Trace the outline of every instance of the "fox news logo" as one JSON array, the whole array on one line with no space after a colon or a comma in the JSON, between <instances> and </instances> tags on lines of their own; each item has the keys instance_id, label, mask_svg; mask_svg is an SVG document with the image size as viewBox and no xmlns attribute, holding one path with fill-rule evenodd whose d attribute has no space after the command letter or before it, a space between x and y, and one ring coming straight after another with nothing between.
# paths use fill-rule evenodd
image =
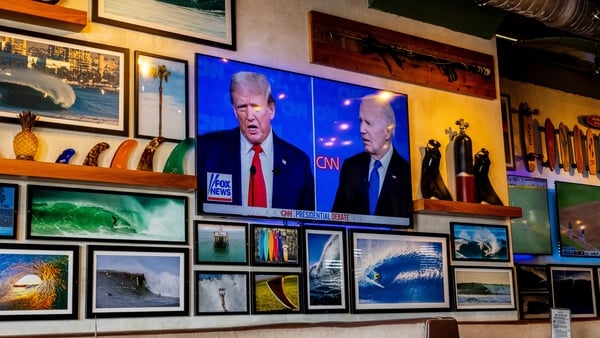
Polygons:
<instances>
[{"instance_id":1,"label":"fox news logo","mask_svg":"<svg viewBox=\"0 0 600 338\"><path fill-rule=\"evenodd\" d=\"M207 201L227 202L232 203L232 175L228 174L224 174L214 173L209 172L207 175Z\"/></svg>"}]
</instances>

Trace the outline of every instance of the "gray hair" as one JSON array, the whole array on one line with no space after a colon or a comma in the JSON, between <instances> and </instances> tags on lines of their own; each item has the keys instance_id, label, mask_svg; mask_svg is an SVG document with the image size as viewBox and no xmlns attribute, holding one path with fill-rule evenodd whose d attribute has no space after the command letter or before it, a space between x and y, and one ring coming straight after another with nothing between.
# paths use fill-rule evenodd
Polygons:
<instances>
[{"instance_id":1,"label":"gray hair","mask_svg":"<svg viewBox=\"0 0 600 338\"><path fill-rule=\"evenodd\" d=\"M384 119L386 123L386 125L390 130L392 137L394 136L396 124L395 119L395 114L393 109L388 99L385 98L380 95L375 94L371 94L363 97L361 101L361 106L363 102L368 102L377 106L380 110L380 112Z\"/></svg>"},{"instance_id":2,"label":"gray hair","mask_svg":"<svg viewBox=\"0 0 600 338\"><path fill-rule=\"evenodd\" d=\"M241 88L245 88L251 90L255 94L260 95L264 95L269 103L273 103L274 102L271 91L271 87L269 82L264 74L253 72L241 71L232 75L230 83L230 99L233 104L233 93Z\"/></svg>"}]
</instances>

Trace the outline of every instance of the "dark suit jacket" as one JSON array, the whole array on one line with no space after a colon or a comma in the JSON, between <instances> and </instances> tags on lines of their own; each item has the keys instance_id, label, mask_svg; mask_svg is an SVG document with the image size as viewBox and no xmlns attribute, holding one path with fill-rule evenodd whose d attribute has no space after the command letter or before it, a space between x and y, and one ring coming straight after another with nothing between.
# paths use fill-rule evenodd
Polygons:
<instances>
[{"instance_id":1,"label":"dark suit jacket","mask_svg":"<svg viewBox=\"0 0 600 338\"><path fill-rule=\"evenodd\" d=\"M274 159L273 168L272 208L308 210L315 210L314 178L311 168L311 162L309 158L302 150L273 134ZM207 184L206 172L209 172L232 175L233 194L231 203L224 204L242 205L241 186L240 132L239 128L208 133L198 137L197 146L197 182L199 210L202 210L202 204L207 202L206 198Z\"/></svg>"},{"instance_id":2,"label":"dark suit jacket","mask_svg":"<svg viewBox=\"0 0 600 338\"><path fill-rule=\"evenodd\" d=\"M363 152L346 159L342 165L339 182L332 210L334 212L362 214L370 214L369 205L369 174L370 154ZM374 215L385 216L408 217L412 211L412 196L410 167L409 163L405 160L394 149L383 183Z\"/></svg>"}]
</instances>

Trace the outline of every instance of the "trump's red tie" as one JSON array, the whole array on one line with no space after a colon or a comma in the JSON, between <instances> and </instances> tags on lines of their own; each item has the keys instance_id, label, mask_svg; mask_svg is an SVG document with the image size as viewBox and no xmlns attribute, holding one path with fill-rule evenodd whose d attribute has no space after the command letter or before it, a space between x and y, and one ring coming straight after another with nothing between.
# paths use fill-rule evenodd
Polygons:
<instances>
[{"instance_id":1,"label":"trump's red tie","mask_svg":"<svg viewBox=\"0 0 600 338\"><path fill-rule=\"evenodd\" d=\"M263 150L260 145L255 145L251 148L254 152L254 155L252 161L250 172L251 174L250 178L249 185L248 205L258 207L267 207L266 196L266 188L260 158L260 154Z\"/></svg>"}]
</instances>

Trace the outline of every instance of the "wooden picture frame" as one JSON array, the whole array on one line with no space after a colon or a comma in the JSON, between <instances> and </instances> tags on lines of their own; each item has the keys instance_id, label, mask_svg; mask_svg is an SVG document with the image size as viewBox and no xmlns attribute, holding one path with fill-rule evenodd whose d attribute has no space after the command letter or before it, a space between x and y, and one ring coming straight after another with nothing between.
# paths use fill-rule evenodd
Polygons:
<instances>
[{"instance_id":1,"label":"wooden picture frame","mask_svg":"<svg viewBox=\"0 0 600 338\"><path fill-rule=\"evenodd\" d=\"M0 321L9 320L25 320L29 321L40 320L78 319L79 269L79 246L54 245L12 244L0 243L0 270L2 274L0 281L2 285L10 285L10 289L2 293L0 297Z\"/></svg>"},{"instance_id":2,"label":"wooden picture frame","mask_svg":"<svg viewBox=\"0 0 600 338\"><path fill-rule=\"evenodd\" d=\"M303 309L302 305L301 284L301 274L294 272L284 272L256 271L251 273L252 287L252 314L288 314L301 313Z\"/></svg>"},{"instance_id":3,"label":"wooden picture frame","mask_svg":"<svg viewBox=\"0 0 600 338\"><path fill-rule=\"evenodd\" d=\"M19 208L19 185L16 184L0 182L0 239L15 239L16 237L18 212Z\"/></svg>"},{"instance_id":4,"label":"wooden picture frame","mask_svg":"<svg viewBox=\"0 0 600 338\"><path fill-rule=\"evenodd\" d=\"M24 46L29 47L15 59L9 75L0 74L0 89L5 93L0 101L0 121L18 123L17 114L29 110L39 116L38 126L124 136L129 134L129 49L123 48L6 27L0 27L0 37L13 40L10 49L3 52L14 54ZM40 51L51 51L54 55L37 54ZM19 83L27 83L27 85L14 85L15 78ZM37 60L35 64L30 64L26 60ZM70 64L77 64L76 68Z\"/></svg>"},{"instance_id":5,"label":"wooden picture frame","mask_svg":"<svg viewBox=\"0 0 600 338\"><path fill-rule=\"evenodd\" d=\"M195 315L226 315L249 314L250 304L249 273L242 271L195 271L196 293L196 306Z\"/></svg>"},{"instance_id":6,"label":"wooden picture frame","mask_svg":"<svg viewBox=\"0 0 600 338\"><path fill-rule=\"evenodd\" d=\"M232 50L236 50L235 5L235 0L205 1L187 6L176 2L162 2L140 6L136 0L92 0L92 21L151 34ZM207 5L212 7L202 8Z\"/></svg>"},{"instance_id":7,"label":"wooden picture frame","mask_svg":"<svg viewBox=\"0 0 600 338\"><path fill-rule=\"evenodd\" d=\"M88 246L87 277L87 318L132 317L157 316L182 316L188 314L188 269L188 250L184 248L121 246L93 246Z\"/></svg>"},{"instance_id":8,"label":"wooden picture frame","mask_svg":"<svg viewBox=\"0 0 600 338\"><path fill-rule=\"evenodd\" d=\"M506 166L507 170L516 170L514 146L513 128L512 115L510 96L506 94L501 93L500 99L501 107L502 121L502 125L504 144L504 150L505 154Z\"/></svg>"},{"instance_id":9,"label":"wooden picture frame","mask_svg":"<svg viewBox=\"0 0 600 338\"><path fill-rule=\"evenodd\" d=\"M303 240L304 246L303 255L304 295L305 313L321 313L348 312L349 308L348 293L348 269L346 247L346 229L332 226L303 226Z\"/></svg>"},{"instance_id":10,"label":"wooden picture frame","mask_svg":"<svg viewBox=\"0 0 600 338\"><path fill-rule=\"evenodd\" d=\"M189 126L188 119L188 61L139 51L134 51L135 68L135 76L134 80L135 86L135 112L134 137L150 139L159 136L164 137L166 141L177 142L186 139L189 135L188 130Z\"/></svg>"},{"instance_id":11,"label":"wooden picture frame","mask_svg":"<svg viewBox=\"0 0 600 338\"><path fill-rule=\"evenodd\" d=\"M597 291L597 272L594 267L590 266L560 265L549 265L549 272L552 297L552 308L566 308L571 310L571 314L573 318L588 318L597 317L597 303L596 299Z\"/></svg>"},{"instance_id":12,"label":"wooden picture frame","mask_svg":"<svg viewBox=\"0 0 600 338\"><path fill-rule=\"evenodd\" d=\"M195 264L243 265L248 265L248 228L248 223L234 222L204 221L194 221L194 235L195 251L194 260Z\"/></svg>"},{"instance_id":13,"label":"wooden picture frame","mask_svg":"<svg viewBox=\"0 0 600 338\"><path fill-rule=\"evenodd\" d=\"M95 189L83 189L51 186L29 185L27 189L27 239L90 241L102 241L175 244L184 244L188 242L187 220L188 200L186 196L174 195L167 195Z\"/></svg>"},{"instance_id":14,"label":"wooden picture frame","mask_svg":"<svg viewBox=\"0 0 600 338\"><path fill-rule=\"evenodd\" d=\"M450 311L451 305L448 248L448 235L444 234L378 231L369 231L358 229L350 229L349 236L350 241L349 252L353 253L350 258L350 269L352 297L352 313L372 312ZM413 290L410 294L403 291L407 289Z\"/></svg>"},{"instance_id":15,"label":"wooden picture frame","mask_svg":"<svg viewBox=\"0 0 600 338\"><path fill-rule=\"evenodd\" d=\"M285 266L296 267L300 267L301 253L301 243L300 228L296 227L271 225L251 224L251 228L250 238L251 244L250 248L251 256L251 265L258 266L277 266L281 267Z\"/></svg>"},{"instance_id":16,"label":"wooden picture frame","mask_svg":"<svg viewBox=\"0 0 600 338\"><path fill-rule=\"evenodd\" d=\"M452 257L453 261L469 261L492 262L510 262L511 258L510 253L508 227L504 225L481 224L458 222L450 222L450 233Z\"/></svg>"},{"instance_id":17,"label":"wooden picture frame","mask_svg":"<svg viewBox=\"0 0 600 338\"><path fill-rule=\"evenodd\" d=\"M516 308L514 291L515 292L513 273L513 268L476 267L456 266L453 269L453 274L455 297L455 311L461 311L484 310L513 310Z\"/></svg>"}]
</instances>

